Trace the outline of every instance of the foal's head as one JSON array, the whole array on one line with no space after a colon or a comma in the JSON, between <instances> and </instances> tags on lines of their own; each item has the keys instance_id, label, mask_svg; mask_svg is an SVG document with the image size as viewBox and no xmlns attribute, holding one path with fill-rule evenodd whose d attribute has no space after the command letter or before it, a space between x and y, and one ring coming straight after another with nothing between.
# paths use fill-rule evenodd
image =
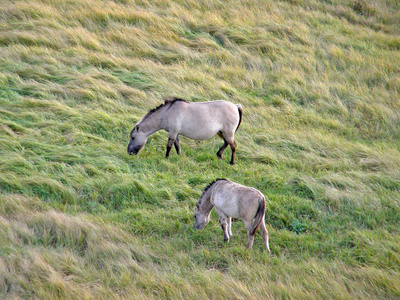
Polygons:
<instances>
[{"instance_id":1,"label":"foal's head","mask_svg":"<svg viewBox=\"0 0 400 300\"><path fill-rule=\"evenodd\" d=\"M210 218L210 212L206 213L202 211L201 210L199 203L196 204L196 205L194 217L195 217L195 229L198 230L199 230L205 227L205 225L209 222Z\"/></svg>"},{"instance_id":2,"label":"foal's head","mask_svg":"<svg viewBox=\"0 0 400 300\"><path fill-rule=\"evenodd\" d=\"M137 124L132 130L130 136L130 141L128 145L127 150L130 155L135 155L143 148L147 141L148 136L142 131L139 130L139 126Z\"/></svg>"}]
</instances>

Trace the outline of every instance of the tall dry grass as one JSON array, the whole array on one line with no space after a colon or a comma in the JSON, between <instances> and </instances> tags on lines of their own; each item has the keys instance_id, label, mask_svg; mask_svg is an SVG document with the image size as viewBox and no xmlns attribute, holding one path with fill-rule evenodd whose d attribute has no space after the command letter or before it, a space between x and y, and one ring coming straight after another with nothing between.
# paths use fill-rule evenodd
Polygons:
<instances>
[{"instance_id":1,"label":"tall dry grass","mask_svg":"<svg viewBox=\"0 0 400 300\"><path fill-rule=\"evenodd\" d=\"M232 298L236 299L317 298L398 298L400 249L399 234L400 207L399 110L400 69L399 4L395 1L332 0L240 1L111 1L95 0L61 1L1 1L0 31L0 298L19 299ZM131 128L147 111L173 95L193 101L225 99L244 106L243 122L236 135L238 146L237 165L231 166L214 155L222 144L217 138L203 143L181 138L183 155L163 159L167 136L162 132L154 134L138 157L127 156L126 147ZM207 183L220 176L260 189L267 197L266 219L271 238L271 257L261 252L263 242L256 237L254 250L244 251L245 233L242 223L233 222L234 236L228 245L223 243L217 215L213 212L210 224L201 233L193 230L193 207Z\"/></svg>"}]
</instances>

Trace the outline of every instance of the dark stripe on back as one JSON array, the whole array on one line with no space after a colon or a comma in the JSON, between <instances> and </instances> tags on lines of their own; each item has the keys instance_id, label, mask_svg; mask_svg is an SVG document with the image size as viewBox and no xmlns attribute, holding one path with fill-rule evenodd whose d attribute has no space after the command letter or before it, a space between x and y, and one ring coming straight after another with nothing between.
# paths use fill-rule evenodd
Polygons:
<instances>
[{"instance_id":1,"label":"dark stripe on back","mask_svg":"<svg viewBox=\"0 0 400 300\"><path fill-rule=\"evenodd\" d=\"M168 100L164 100L164 103L160 105L155 108L150 110L142 119L143 122L146 118L147 118L152 114L161 108L167 105L172 105L176 102L180 101L183 102L189 102L183 99L179 98L173 98Z\"/></svg>"},{"instance_id":2,"label":"dark stripe on back","mask_svg":"<svg viewBox=\"0 0 400 300\"><path fill-rule=\"evenodd\" d=\"M219 178L211 182L207 185L203 191L201 196L200 198L201 200L203 196L212 186L213 185L218 181L224 180L227 181L229 180L223 178Z\"/></svg>"}]
</instances>

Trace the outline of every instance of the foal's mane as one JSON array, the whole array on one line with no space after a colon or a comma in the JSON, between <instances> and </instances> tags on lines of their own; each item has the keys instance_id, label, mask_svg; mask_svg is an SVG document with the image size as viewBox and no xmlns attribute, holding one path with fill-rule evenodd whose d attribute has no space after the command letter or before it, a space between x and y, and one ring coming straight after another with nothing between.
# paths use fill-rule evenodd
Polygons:
<instances>
[{"instance_id":1,"label":"foal's mane","mask_svg":"<svg viewBox=\"0 0 400 300\"><path fill-rule=\"evenodd\" d=\"M155 108L150 110L142 119L142 121L143 121L150 116L150 115L159 110L159 109L168 105L172 105L171 106L176 102L189 102L183 99L174 97L174 98L167 100L169 99L165 99L163 104L160 105Z\"/></svg>"},{"instance_id":2,"label":"foal's mane","mask_svg":"<svg viewBox=\"0 0 400 300\"><path fill-rule=\"evenodd\" d=\"M203 191L201 196L199 200L199 204L201 204L201 201L200 201L203 197L206 192L218 181L222 181L223 180L227 181L228 180L223 178L219 178L211 182L207 185Z\"/></svg>"}]
</instances>

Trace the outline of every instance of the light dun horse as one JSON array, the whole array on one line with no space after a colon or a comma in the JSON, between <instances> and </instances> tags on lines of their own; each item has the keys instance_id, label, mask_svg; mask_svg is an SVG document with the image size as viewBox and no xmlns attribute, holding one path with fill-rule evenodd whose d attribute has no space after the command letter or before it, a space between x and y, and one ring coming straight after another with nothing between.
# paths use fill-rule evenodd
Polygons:
<instances>
[{"instance_id":1,"label":"light dun horse","mask_svg":"<svg viewBox=\"0 0 400 300\"><path fill-rule=\"evenodd\" d=\"M210 139L217 134L224 139L224 143L217 153L218 158L222 158L223 151L230 145L232 152L230 164L234 164L236 148L236 143L234 140L234 134L240 125L242 116L242 107L229 102L221 100L206 102L195 102L191 103L184 100L176 98L172 100L166 100L165 103L150 111L133 128L130 135L130 141L127 149L128 153L136 155L145 145L149 136L162 128L169 133L167 147L166 156L168 159L173 144L179 156L180 148L178 134L196 140L205 140Z\"/></svg>"},{"instance_id":2,"label":"light dun horse","mask_svg":"<svg viewBox=\"0 0 400 300\"><path fill-rule=\"evenodd\" d=\"M247 248L251 248L257 228L260 228L261 234L263 238L265 249L270 253L268 237L268 232L265 225L265 198L263 194L256 189L238 184L225 179L218 179L209 184L204 190L199 200L196 204L195 213L195 229L200 231L209 221L212 208L215 207L218 214L224 235L224 241L229 241L229 237L232 236L231 225L231 217L243 219L248 236Z\"/></svg>"}]
</instances>

